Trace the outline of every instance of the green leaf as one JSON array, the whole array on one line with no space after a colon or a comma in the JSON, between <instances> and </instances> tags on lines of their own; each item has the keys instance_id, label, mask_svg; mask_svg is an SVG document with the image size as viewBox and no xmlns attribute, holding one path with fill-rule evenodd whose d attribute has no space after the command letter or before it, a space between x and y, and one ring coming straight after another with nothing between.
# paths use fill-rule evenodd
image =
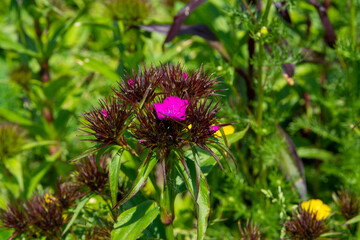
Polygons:
<instances>
[{"instance_id":1,"label":"green leaf","mask_svg":"<svg viewBox=\"0 0 360 240\"><path fill-rule=\"evenodd\" d=\"M176 167L179 173L183 179L187 188L192 196L196 202L196 208L198 217L198 221L197 228L198 234L197 239L204 239L206 230L207 228L210 211L210 200L209 196L210 192L204 175L201 171L200 166L193 161L189 160L187 164L190 172L191 178L188 175L183 165L178 160ZM199 190L197 194L196 175L199 175Z\"/></svg>"},{"instance_id":2,"label":"green leaf","mask_svg":"<svg viewBox=\"0 0 360 240\"><path fill-rule=\"evenodd\" d=\"M156 164L158 160L157 156L152 151L154 150L150 150L150 153L149 151L145 151L142 156L141 158L143 159L141 166L139 167L137 176L130 191L121 201L117 203L115 207L121 205L136 194L142 187L145 184L150 173Z\"/></svg>"},{"instance_id":3,"label":"green leaf","mask_svg":"<svg viewBox=\"0 0 360 240\"><path fill-rule=\"evenodd\" d=\"M21 192L24 188L24 184L22 167L21 160L18 155L14 157L10 158L5 158L4 160L4 164L9 171L13 174L18 182L20 189Z\"/></svg>"},{"instance_id":4,"label":"green leaf","mask_svg":"<svg viewBox=\"0 0 360 240\"><path fill-rule=\"evenodd\" d=\"M33 125L33 123L22 116L18 114L8 110L4 108L0 108L0 115L9 121L17 123L21 125L29 126Z\"/></svg>"},{"instance_id":5,"label":"green leaf","mask_svg":"<svg viewBox=\"0 0 360 240\"><path fill-rule=\"evenodd\" d=\"M300 158L315 159L323 160L324 161L328 161L335 160L336 158L333 153L330 152L325 150L316 148L308 147L302 147L297 149L298 154Z\"/></svg>"},{"instance_id":6,"label":"green leaf","mask_svg":"<svg viewBox=\"0 0 360 240\"><path fill-rule=\"evenodd\" d=\"M234 133L230 135L227 135L226 138L228 146L233 145L231 144L235 143L240 140L244 137L249 128L249 124L248 124L245 129L242 130ZM224 142L224 141L222 138L221 140Z\"/></svg>"},{"instance_id":7,"label":"green leaf","mask_svg":"<svg viewBox=\"0 0 360 240\"><path fill-rule=\"evenodd\" d=\"M14 230L12 229L0 228L0 239L10 239L10 238L14 232Z\"/></svg>"},{"instance_id":8,"label":"green leaf","mask_svg":"<svg viewBox=\"0 0 360 240\"><path fill-rule=\"evenodd\" d=\"M70 221L67 225L65 229L62 234L62 236L67 232L75 221L78 215L87 202L89 201L92 196L92 194L91 194L87 196L82 199L78 204L74 212L74 214Z\"/></svg>"},{"instance_id":9,"label":"green leaf","mask_svg":"<svg viewBox=\"0 0 360 240\"><path fill-rule=\"evenodd\" d=\"M30 142L23 145L21 149L21 151L27 150L38 147L45 146L53 144L58 144L58 142L56 141L35 141L37 142L33 141L35 142Z\"/></svg>"},{"instance_id":10,"label":"green leaf","mask_svg":"<svg viewBox=\"0 0 360 240\"><path fill-rule=\"evenodd\" d=\"M353 224L359 222L360 222L360 215L359 215L357 216L356 216L353 218L349 220L342 224L345 225Z\"/></svg>"},{"instance_id":11,"label":"green leaf","mask_svg":"<svg viewBox=\"0 0 360 240\"><path fill-rule=\"evenodd\" d=\"M110 164L109 173L109 180L111 196L112 201L112 205L115 206L117 201L117 197L116 199L118 189L119 177L121 161L121 157L123 152L123 150L119 150L115 155L112 160Z\"/></svg>"},{"instance_id":12,"label":"green leaf","mask_svg":"<svg viewBox=\"0 0 360 240\"><path fill-rule=\"evenodd\" d=\"M136 239L147 226L150 225L160 212L160 208L155 202L151 201L146 201L132 208L131 208L120 214L114 226L114 229L111 234L111 239L113 240L124 239L129 240Z\"/></svg>"},{"instance_id":13,"label":"green leaf","mask_svg":"<svg viewBox=\"0 0 360 240\"><path fill-rule=\"evenodd\" d=\"M92 71L98 72L104 76L115 82L121 81L121 79L116 72L112 69L106 64L95 59L88 57L83 57L79 55L74 56L78 59L79 64Z\"/></svg>"},{"instance_id":14,"label":"green leaf","mask_svg":"<svg viewBox=\"0 0 360 240\"><path fill-rule=\"evenodd\" d=\"M27 188L27 192L26 197L29 198L31 197L37 185L41 180L46 173L48 172L52 165L52 162L49 162L47 161L42 163L35 174L30 179L30 181Z\"/></svg>"},{"instance_id":15,"label":"green leaf","mask_svg":"<svg viewBox=\"0 0 360 240\"><path fill-rule=\"evenodd\" d=\"M198 222L197 231L198 229L198 235L197 239L204 239L208 223L208 220L210 212L210 191L205 177L203 173L201 173L200 182L199 192L197 200L197 204Z\"/></svg>"},{"instance_id":16,"label":"green leaf","mask_svg":"<svg viewBox=\"0 0 360 240\"><path fill-rule=\"evenodd\" d=\"M11 40L7 38L4 34L0 33L0 45L2 49L11 50L16 51L14 52L26 54L33 57L38 57L38 54L35 52L28 49L21 44L17 42Z\"/></svg>"}]
</instances>

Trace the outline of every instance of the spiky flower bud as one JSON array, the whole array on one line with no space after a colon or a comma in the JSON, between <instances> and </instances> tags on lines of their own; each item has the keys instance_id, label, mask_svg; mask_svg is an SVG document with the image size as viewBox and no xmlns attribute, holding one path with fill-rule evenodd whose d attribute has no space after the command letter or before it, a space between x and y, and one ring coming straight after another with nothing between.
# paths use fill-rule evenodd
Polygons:
<instances>
[{"instance_id":1,"label":"spiky flower bud","mask_svg":"<svg viewBox=\"0 0 360 240\"><path fill-rule=\"evenodd\" d=\"M113 89L118 98L124 101L136 106L142 103L151 103L157 95L155 91L157 87L163 76L162 72L158 71L152 67L148 68L145 67L142 72L139 68L139 72L137 75L133 70L132 76L128 75L124 78L124 81L118 82L119 89Z\"/></svg>"},{"instance_id":2,"label":"spiky flower bud","mask_svg":"<svg viewBox=\"0 0 360 240\"><path fill-rule=\"evenodd\" d=\"M59 206L65 209L69 208L70 206L74 205L75 201L78 199L82 198L85 194L82 192L78 183L66 181L62 183L60 177L56 186L55 197L54 196L55 201L59 204Z\"/></svg>"},{"instance_id":3,"label":"spiky flower bud","mask_svg":"<svg viewBox=\"0 0 360 240\"><path fill-rule=\"evenodd\" d=\"M6 210L4 209L0 209L0 227L3 228L7 228L14 229L14 233L13 233L12 237L14 237L22 233L28 229L29 225L29 220L27 215L24 210L23 206L17 202L13 202L8 205Z\"/></svg>"},{"instance_id":4,"label":"spiky flower bud","mask_svg":"<svg viewBox=\"0 0 360 240\"><path fill-rule=\"evenodd\" d=\"M169 64L158 67L158 71L160 71L162 76L160 88L167 93L172 96L176 96L182 99L187 98L201 98L208 97L211 95L215 95L218 90L213 88L218 84L217 78L210 75L206 74L202 66L197 70L191 73L186 73L180 65L172 65Z\"/></svg>"},{"instance_id":5,"label":"spiky flower bud","mask_svg":"<svg viewBox=\"0 0 360 240\"><path fill-rule=\"evenodd\" d=\"M329 231L327 228L327 222L324 220L318 220L317 214L318 212L309 211L304 209L300 204L299 206L299 214L294 209L292 219L290 219L284 224L286 233L289 239L302 240L312 240L317 239L323 234Z\"/></svg>"},{"instance_id":6,"label":"spiky flower bud","mask_svg":"<svg viewBox=\"0 0 360 240\"><path fill-rule=\"evenodd\" d=\"M338 192L337 190L337 195L334 194L335 200L339 207L344 218L348 220L358 215L359 213L359 197L354 193L350 192L350 190L345 190L342 186L341 188Z\"/></svg>"},{"instance_id":7,"label":"spiky flower bud","mask_svg":"<svg viewBox=\"0 0 360 240\"><path fill-rule=\"evenodd\" d=\"M82 185L90 188L91 191L95 191L101 194L103 193L107 185L108 177L107 163L109 155L105 155L101 156L98 163L95 155L91 155L79 161L76 165L75 172L76 170L75 177L76 181Z\"/></svg>"},{"instance_id":8,"label":"spiky flower bud","mask_svg":"<svg viewBox=\"0 0 360 240\"><path fill-rule=\"evenodd\" d=\"M241 227L241 223L239 220L238 224L240 233L240 239L243 240L264 240L265 238L263 235L262 231L260 229L259 225L257 225L249 221L249 219L248 219L245 227Z\"/></svg>"},{"instance_id":9,"label":"spiky flower bud","mask_svg":"<svg viewBox=\"0 0 360 240\"><path fill-rule=\"evenodd\" d=\"M23 144L25 135L26 134L24 130L19 127L18 125L11 123L0 123L0 159L3 158L10 157L16 155L20 150Z\"/></svg>"},{"instance_id":10,"label":"spiky flower bud","mask_svg":"<svg viewBox=\"0 0 360 240\"><path fill-rule=\"evenodd\" d=\"M123 135L131 113L131 110L127 104L121 103L115 98L113 97L105 100L100 100L100 109L94 109L93 111L83 114L83 126L82 131L86 133L86 134L82 136L94 136L94 138L89 138L84 140L96 142L101 144L100 148L106 146L110 144L116 144L122 146L126 145L125 139Z\"/></svg>"},{"instance_id":11,"label":"spiky flower bud","mask_svg":"<svg viewBox=\"0 0 360 240\"><path fill-rule=\"evenodd\" d=\"M29 218L29 222L38 229L42 231L45 236L59 236L61 232L63 224L65 224L63 216L63 209L56 204L54 197L48 194L43 195L36 195L31 199L24 205L25 210L27 213Z\"/></svg>"}]
</instances>

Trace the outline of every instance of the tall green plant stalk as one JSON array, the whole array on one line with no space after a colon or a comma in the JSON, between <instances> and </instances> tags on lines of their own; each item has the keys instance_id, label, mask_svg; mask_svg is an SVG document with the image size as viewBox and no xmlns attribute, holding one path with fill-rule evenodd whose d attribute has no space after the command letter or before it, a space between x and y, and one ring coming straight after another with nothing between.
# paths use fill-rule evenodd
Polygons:
<instances>
[{"instance_id":1,"label":"tall green plant stalk","mask_svg":"<svg viewBox=\"0 0 360 240\"><path fill-rule=\"evenodd\" d=\"M259 129L261 129L262 118L263 110L262 106L263 104L263 97L264 93L263 92L264 90L262 82L262 76L263 56L263 41L260 39L258 46L259 46L258 61L258 73L257 92L258 96L257 111L257 120L256 118L257 124ZM260 144L261 144L261 134L259 133L257 133L257 143Z\"/></svg>"}]
</instances>

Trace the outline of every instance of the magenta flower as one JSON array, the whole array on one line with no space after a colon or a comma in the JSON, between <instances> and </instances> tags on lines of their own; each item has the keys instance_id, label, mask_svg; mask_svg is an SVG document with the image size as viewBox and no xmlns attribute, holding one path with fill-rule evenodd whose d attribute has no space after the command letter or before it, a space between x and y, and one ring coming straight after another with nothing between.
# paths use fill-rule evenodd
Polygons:
<instances>
[{"instance_id":1,"label":"magenta flower","mask_svg":"<svg viewBox=\"0 0 360 240\"><path fill-rule=\"evenodd\" d=\"M219 126L210 126L209 130L212 132L217 132L219 130Z\"/></svg>"},{"instance_id":2,"label":"magenta flower","mask_svg":"<svg viewBox=\"0 0 360 240\"><path fill-rule=\"evenodd\" d=\"M104 108L101 112L104 117L108 117L108 116L107 112Z\"/></svg>"},{"instance_id":3,"label":"magenta flower","mask_svg":"<svg viewBox=\"0 0 360 240\"><path fill-rule=\"evenodd\" d=\"M186 109L188 105L188 100L183 100L179 98L174 96L170 96L163 101L163 103L154 103L155 110L158 118L161 120L171 119L179 121L184 121L186 116Z\"/></svg>"},{"instance_id":4,"label":"magenta flower","mask_svg":"<svg viewBox=\"0 0 360 240\"><path fill-rule=\"evenodd\" d=\"M188 80L187 79L187 73L185 72L184 71L183 76L184 81Z\"/></svg>"},{"instance_id":5,"label":"magenta flower","mask_svg":"<svg viewBox=\"0 0 360 240\"><path fill-rule=\"evenodd\" d=\"M128 83L129 87L130 86L134 84L134 81L131 79L129 79L127 83Z\"/></svg>"}]
</instances>

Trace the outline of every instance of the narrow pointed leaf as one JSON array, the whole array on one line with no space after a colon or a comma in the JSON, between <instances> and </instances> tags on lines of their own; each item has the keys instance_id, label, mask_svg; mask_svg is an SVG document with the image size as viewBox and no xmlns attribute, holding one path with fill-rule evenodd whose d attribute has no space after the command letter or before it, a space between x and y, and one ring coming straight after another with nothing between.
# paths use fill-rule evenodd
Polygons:
<instances>
[{"instance_id":1,"label":"narrow pointed leaf","mask_svg":"<svg viewBox=\"0 0 360 240\"><path fill-rule=\"evenodd\" d=\"M150 225L159 214L160 212L160 208L155 202L151 201L146 201L121 213L115 222L113 231L111 233L111 240L116 240L120 239L133 240L137 239L143 230Z\"/></svg>"},{"instance_id":2,"label":"narrow pointed leaf","mask_svg":"<svg viewBox=\"0 0 360 240\"><path fill-rule=\"evenodd\" d=\"M210 214L210 191L204 175L205 174L201 173L200 180L199 193L197 198L197 202L198 222L198 227L197 225L198 234L197 239L204 239L208 223L208 219Z\"/></svg>"},{"instance_id":3,"label":"narrow pointed leaf","mask_svg":"<svg viewBox=\"0 0 360 240\"><path fill-rule=\"evenodd\" d=\"M165 40L165 43L170 42L178 33L184 21L190 14L192 12L199 6L207 0L194 0L189 3L182 9L178 12L178 13L174 18L173 22L170 29L167 34L167 36Z\"/></svg>"},{"instance_id":4,"label":"narrow pointed leaf","mask_svg":"<svg viewBox=\"0 0 360 240\"><path fill-rule=\"evenodd\" d=\"M349 220L342 224L345 225L353 224L359 222L360 222L360 215L359 215L357 216L356 216L353 218Z\"/></svg>"},{"instance_id":5,"label":"narrow pointed leaf","mask_svg":"<svg viewBox=\"0 0 360 240\"><path fill-rule=\"evenodd\" d=\"M87 196L82 199L78 204L74 212L74 214L70 221L67 225L65 229L62 234L62 236L68 231L75 221L80 212L85 205L90 199L92 196L91 194Z\"/></svg>"},{"instance_id":6,"label":"narrow pointed leaf","mask_svg":"<svg viewBox=\"0 0 360 240\"><path fill-rule=\"evenodd\" d=\"M99 73L104 76L115 82L120 81L121 81L121 79L115 71L108 66L108 65L93 58L80 56L81 55L78 55L74 56L78 59L78 63L88 69Z\"/></svg>"},{"instance_id":7,"label":"narrow pointed leaf","mask_svg":"<svg viewBox=\"0 0 360 240\"><path fill-rule=\"evenodd\" d=\"M210 192L204 175L201 171L200 166L193 161L189 160L188 163L189 171L190 169L191 178L187 175L185 168L181 163L177 162L176 167L180 175L183 179L187 188L191 195L194 199L196 203L196 208L198 219L197 230L198 234L197 239L204 239L206 230L207 228L210 211L210 200L209 196Z\"/></svg>"},{"instance_id":8,"label":"narrow pointed leaf","mask_svg":"<svg viewBox=\"0 0 360 240\"><path fill-rule=\"evenodd\" d=\"M139 167L137 176L130 191L121 201L117 203L115 207L116 207L123 204L124 203L136 194L142 187L145 184L150 173L156 164L158 160L157 156L151 150L150 152L146 151L142 156L143 160L141 166Z\"/></svg>"},{"instance_id":9,"label":"narrow pointed leaf","mask_svg":"<svg viewBox=\"0 0 360 240\"><path fill-rule=\"evenodd\" d=\"M110 164L109 173L109 177L110 189L111 195L112 205L115 206L117 202L117 197L116 199L118 189L119 177L121 161L121 158L123 151L121 150L117 152L113 158Z\"/></svg>"}]
</instances>

